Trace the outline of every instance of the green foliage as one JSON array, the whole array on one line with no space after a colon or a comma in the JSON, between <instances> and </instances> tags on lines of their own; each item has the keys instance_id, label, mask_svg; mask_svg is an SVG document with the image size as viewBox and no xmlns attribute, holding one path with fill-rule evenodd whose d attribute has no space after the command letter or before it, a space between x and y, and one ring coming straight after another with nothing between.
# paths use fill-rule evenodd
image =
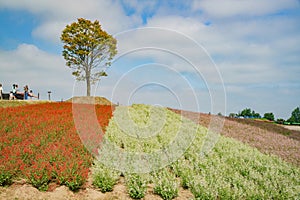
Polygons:
<instances>
[{"instance_id":1,"label":"green foliage","mask_svg":"<svg viewBox=\"0 0 300 200\"><path fill-rule=\"evenodd\" d=\"M280 124L284 124L285 120L281 118L278 118L276 121L276 123Z\"/></svg>"},{"instance_id":2,"label":"green foliage","mask_svg":"<svg viewBox=\"0 0 300 200\"><path fill-rule=\"evenodd\" d=\"M247 118L261 118L260 114L255 112L253 109L253 111L249 108L247 108L238 113L238 116L241 116Z\"/></svg>"},{"instance_id":3,"label":"green foliage","mask_svg":"<svg viewBox=\"0 0 300 200\"><path fill-rule=\"evenodd\" d=\"M274 121L274 115L271 111L271 113L265 113L263 118L270 120L270 121Z\"/></svg>"},{"instance_id":4,"label":"green foliage","mask_svg":"<svg viewBox=\"0 0 300 200\"><path fill-rule=\"evenodd\" d=\"M0 173L0 186L8 186L12 184L12 174L10 172L3 170L1 170Z\"/></svg>"},{"instance_id":5,"label":"green foliage","mask_svg":"<svg viewBox=\"0 0 300 200\"><path fill-rule=\"evenodd\" d=\"M300 123L300 108L298 107L296 108L295 108L291 114L291 117L286 121L293 123Z\"/></svg>"},{"instance_id":6,"label":"green foliage","mask_svg":"<svg viewBox=\"0 0 300 200\"><path fill-rule=\"evenodd\" d=\"M74 173L73 177L66 181L65 184L71 191L78 191L84 183L85 181L83 177L75 173Z\"/></svg>"},{"instance_id":7,"label":"green foliage","mask_svg":"<svg viewBox=\"0 0 300 200\"><path fill-rule=\"evenodd\" d=\"M103 76L107 76L104 70L107 67L111 66L111 61L117 52L116 48L117 40L101 29L100 23L96 20L93 22L87 19L79 18L78 21L66 26L61 35L61 41L64 43L62 55L66 61L67 66L73 69L72 75L74 75L78 81L86 81L87 85L87 96L90 96L90 84L92 84L99 80ZM96 71L95 69L101 67L101 70Z\"/></svg>"},{"instance_id":8,"label":"green foliage","mask_svg":"<svg viewBox=\"0 0 300 200\"><path fill-rule=\"evenodd\" d=\"M185 189L189 189L192 185L192 181L191 183L192 177L193 175L194 177L194 172L193 165L191 165L189 161L183 158L181 158L176 161L177 162L172 163L170 167L175 175L177 176L175 177L180 177L181 181L181 186Z\"/></svg>"},{"instance_id":9,"label":"green foliage","mask_svg":"<svg viewBox=\"0 0 300 200\"><path fill-rule=\"evenodd\" d=\"M299 181L296 177L300 175L300 170L296 167L284 162L277 157L273 156L269 156L261 153L257 150L242 143L229 138L222 137L216 145L212 153L201 158L197 158L190 163L191 166L192 162L196 166L192 172L192 179L191 190L195 197L199 199L214 199L218 198L225 199L251 199L252 197L256 199L292 199L297 197L299 190Z\"/></svg>"},{"instance_id":10,"label":"green foliage","mask_svg":"<svg viewBox=\"0 0 300 200\"><path fill-rule=\"evenodd\" d=\"M155 170L158 170L176 160L181 156L188 147L197 133L205 135L205 129L200 129L191 121L180 116L165 108L142 105L134 105L130 107L118 106L114 112L114 116L110 121L107 127L102 147L99 151L99 160L103 163L107 163L108 166L115 167L120 171L124 171L128 173L144 173ZM165 152L177 152L168 158ZM145 156L139 156L145 153ZM140 164L145 162L148 164Z\"/></svg>"},{"instance_id":11,"label":"green foliage","mask_svg":"<svg viewBox=\"0 0 300 200\"><path fill-rule=\"evenodd\" d=\"M119 174L115 171L103 165L102 163L96 162L92 169L93 173L93 185L94 185L99 188L100 188L101 192L105 193L106 192L112 191L114 186L119 178Z\"/></svg>"},{"instance_id":12,"label":"green foliage","mask_svg":"<svg viewBox=\"0 0 300 200\"><path fill-rule=\"evenodd\" d=\"M109 140L114 143L120 147L125 149L131 152L147 152L161 149L163 145L168 143L172 138L172 132L176 132L179 126L174 123L178 122L180 125L179 119L172 118L168 115L173 113L167 110L154 107L138 105L134 105L131 107L117 107L114 113L114 118L110 122L105 135ZM171 127L163 127L166 125ZM149 116L153 116L150 119ZM150 137L153 135L155 137ZM172 119L174 122L173 124Z\"/></svg>"},{"instance_id":13,"label":"green foliage","mask_svg":"<svg viewBox=\"0 0 300 200\"><path fill-rule=\"evenodd\" d=\"M189 167L185 166L182 170L182 173L180 177L181 179L181 185L184 189L188 189L193 185L192 180L192 176L193 178L194 174L193 170Z\"/></svg>"},{"instance_id":14,"label":"green foliage","mask_svg":"<svg viewBox=\"0 0 300 200\"><path fill-rule=\"evenodd\" d=\"M177 195L178 197L178 183L174 174L170 172L166 169L164 169L160 171L155 175L154 182L155 186L154 187L154 193L159 195L165 200L169 200L175 198Z\"/></svg>"},{"instance_id":15,"label":"green foliage","mask_svg":"<svg viewBox=\"0 0 300 200\"><path fill-rule=\"evenodd\" d=\"M127 188L128 188L128 192L130 197L134 199L140 199L144 197L146 192L147 186L147 182L141 175L137 174L129 174L125 176Z\"/></svg>"},{"instance_id":16,"label":"green foliage","mask_svg":"<svg viewBox=\"0 0 300 200\"><path fill-rule=\"evenodd\" d=\"M48 184L50 181L50 176L49 172L45 169L40 170L33 171L31 171L28 178L29 178L30 183L36 188L41 191L46 191L48 188Z\"/></svg>"},{"instance_id":17,"label":"green foliage","mask_svg":"<svg viewBox=\"0 0 300 200\"><path fill-rule=\"evenodd\" d=\"M205 200L203 199L208 200L212 199L211 200L215 199L213 193L207 188L209 188L205 182L202 177L198 176L194 177L192 181L193 181L191 188L191 192L192 192L195 198L195 199L200 200Z\"/></svg>"},{"instance_id":18,"label":"green foliage","mask_svg":"<svg viewBox=\"0 0 300 200\"><path fill-rule=\"evenodd\" d=\"M84 177L82 167L84 166L79 167L77 163L68 163L67 167L63 170L55 171L52 172L52 176L55 177L55 178L60 185L65 185L72 191L78 191L84 183L86 179ZM56 160L55 156L51 162L55 163L55 158ZM82 173L78 173L81 172L82 172Z\"/></svg>"},{"instance_id":19,"label":"green foliage","mask_svg":"<svg viewBox=\"0 0 300 200\"><path fill-rule=\"evenodd\" d=\"M4 100L0 100L0 108L15 107L19 106L23 106L33 104L46 103L49 101L41 101L43 100L35 101L12 101Z\"/></svg>"},{"instance_id":20,"label":"green foliage","mask_svg":"<svg viewBox=\"0 0 300 200\"><path fill-rule=\"evenodd\" d=\"M250 108L245 108L247 109L242 110L239 115L244 117L247 116L251 116L252 114L252 112Z\"/></svg>"},{"instance_id":21,"label":"green foliage","mask_svg":"<svg viewBox=\"0 0 300 200\"><path fill-rule=\"evenodd\" d=\"M177 196L178 192L179 180L182 187L191 191L196 199L298 199L300 181L299 180L300 171L297 167L283 161L277 157L263 154L256 149L233 139L220 136L218 141L210 153L203 155L201 153L207 130L197 125L166 109L144 105L134 105L131 107L117 107L106 131L105 138L118 147L123 151L135 153L146 152L150 154L165 148L168 144L173 142L175 137L180 136L185 139L185 135L191 135L195 131L192 142L177 160L173 162L168 162L169 166L160 166L161 159L157 158L157 165L159 169L155 168L154 172L149 173L154 184L154 192L159 195L164 199L171 199ZM103 151L106 147L104 143L99 153L101 155L98 159L109 164L112 159L112 168L116 167L115 163L119 163L126 159L118 154L110 154L112 151ZM140 198L144 187L139 187L146 182L141 182L138 177L130 181L129 177L125 177L128 188L134 188L128 191L133 198ZM140 166L134 159L128 159L128 163L133 163L131 167ZM173 156L173 153L177 153L175 148L169 155ZM124 170L132 170L129 168L124 168Z\"/></svg>"}]
</instances>

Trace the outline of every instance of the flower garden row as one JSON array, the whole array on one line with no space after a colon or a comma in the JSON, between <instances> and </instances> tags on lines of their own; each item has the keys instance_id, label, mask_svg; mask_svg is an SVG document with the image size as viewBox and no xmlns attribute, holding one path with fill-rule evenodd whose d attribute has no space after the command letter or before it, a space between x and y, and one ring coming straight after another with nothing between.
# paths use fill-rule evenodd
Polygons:
<instances>
[{"instance_id":1,"label":"flower garden row","mask_svg":"<svg viewBox=\"0 0 300 200\"><path fill-rule=\"evenodd\" d=\"M77 190L86 182L93 157L91 155L83 145L75 127L72 112L72 103L45 103L18 107L0 108L0 185L9 185L13 179L25 179L40 190L47 190L49 182L55 182L58 184L67 186L72 190ZM97 120L102 127L106 127L112 115L112 106L104 106L96 105ZM82 105L82 108L86 107L90 107L90 105Z\"/></svg>"},{"instance_id":2,"label":"flower garden row","mask_svg":"<svg viewBox=\"0 0 300 200\"><path fill-rule=\"evenodd\" d=\"M300 192L300 169L295 165L285 162L281 158L264 154L254 148L234 139L221 136L207 135L207 129L194 123L167 109L143 105L134 105L130 107L117 107L105 133L104 140L98 159L93 167L94 185L100 187L102 192L111 191L119 178L120 174L124 174L129 195L133 198L142 198L147 194L147 184L154 184L153 191L164 199L171 199L178 196L179 187L190 190L196 199L298 199ZM210 144L214 146L210 152L205 150Z\"/></svg>"},{"instance_id":3,"label":"flower garden row","mask_svg":"<svg viewBox=\"0 0 300 200\"><path fill-rule=\"evenodd\" d=\"M233 138L249 145L253 147L258 149L262 153L275 155L290 163L300 166L300 131L295 131L289 130L279 125L265 122L257 121L250 119L239 119L231 118L225 117L227 118L221 118L224 120L224 124L220 134L227 137ZM186 117L192 120L196 123L202 125L200 126L209 127L210 123L214 116L208 114L192 112L183 112L179 110L171 110L176 113L181 114Z\"/></svg>"},{"instance_id":4,"label":"flower garden row","mask_svg":"<svg viewBox=\"0 0 300 200\"><path fill-rule=\"evenodd\" d=\"M0 185L10 184L13 179L24 178L40 190L46 190L50 182L68 186L72 190L77 190L86 182L89 170L92 165L93 184L103 192L112 191L114 186L119 180L121 175L125 177L128 192L131 198L143 198L147 193L147 184L153 184L153 191L164 199L171 199L178 196L179 187L190 190L196 199L299 199L300 187L300 168L284 161L277 157L265 155L254 148L232 139L221 136L214 138L208 137L206 128L199 126L191 121L167 109L143 105L134 105L130 107L123 107L99 106L79 104L72 107L72 103L47 103L21 107L0 109ZM217 142L211 152L203 151L208 143L217 138ZM99 126L105 129L105 135L98 130ZM114 118L111 117L114 109ZM92 155L97 156L95 161ZM93 115L94 109L97 117Z\"/></svg>"}]
</instances>

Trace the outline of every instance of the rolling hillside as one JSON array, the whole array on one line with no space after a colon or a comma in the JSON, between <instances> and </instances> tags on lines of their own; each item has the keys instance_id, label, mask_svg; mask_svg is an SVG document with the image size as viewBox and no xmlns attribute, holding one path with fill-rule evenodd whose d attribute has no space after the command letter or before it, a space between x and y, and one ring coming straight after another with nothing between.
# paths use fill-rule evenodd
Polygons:
<instances>
[{"instance_id":1,"label":"rolling hillside","mask_svg":"<svg viewBox=\"0 0 300 200\"><path fill-rule=\"evenodd\" d=\"M291 130L287 129L282 126L276 124L258 121L247 119L237 119L225 117L224 120L224 125L221 134L227 137L233 138L256 148L262 152L268 154L272 154L280 157L284 160L300 166L300 131ZM210 122L212 115L201 113L191 112L172 109L175 112L184 116L205 127L209 127Z\"/></svg>"},{"instance_id":2,"label":"rolling hillside","mask_svg":"<svg viewBox=\"0 0 300 200\"><path fill-rule=\"evenodd\" d=\"M0 180L5 180L7 174L11 174L13 183L10 187L0 187L0 199L13 199L17 198L32 199L128 199L136 197L147 199L188 199L192 198L207 199L298 199L300 194L299 141L273 129L226 119L220 136L217 136L214 148L209 152L202 150L210 138L206 137L211 115L190 112L172 111L168 109L144 105L135 105L128 107L119 106L115 107L96 105L97 120L103 124L102 129L106 132L97 158L91 163L92 157L79 141L77 131L89 129L93 132L93 125L86 124L82 127L75 129L72 118L72 108L70 103L47 103L38 105L24 106L16 108L1 108L1 149ZM65 159L69 163L65 171L61 171L60 165ZM82 104L81 112L94 107ZM99 136L91 134L92 138L99 142ZM82 112L82 119L90 121L88 117ZM78 191L75 193L70 191L67 187ZM47 113L46 115L39 114L40 111ZM35 162L37 157L41 166ZM79 175L81 180L73 179ZM19 154L13 149L20 149ZM48 191L41 192L35 188ZM57 172L50 175L53 169ZM112 110L114 116L110 119ZM62 141L66 145L59 145ZM89 168L89 175L85 174ZM33 180L31 174L35 174Z\"/></svg>"}]
</instances>

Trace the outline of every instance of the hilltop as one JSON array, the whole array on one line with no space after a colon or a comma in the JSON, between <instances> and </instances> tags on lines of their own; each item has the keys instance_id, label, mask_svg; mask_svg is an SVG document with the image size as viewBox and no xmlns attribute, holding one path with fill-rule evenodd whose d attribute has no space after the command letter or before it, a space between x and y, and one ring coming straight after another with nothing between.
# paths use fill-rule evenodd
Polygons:
<instances>
[{"instance_id":1,"label":"hilltop","mask_svg":"<svg viewBox=\"0 0 300 200\"><path fill-rule=\"evenodd\" d=\"M73 97L67 100L66 102L80 103L87 104L92 104L109 105L114 105L113 103L104 97L84 96L77 96Z\"/></svg>"},{"instance_id":2,"label":"hilltop","mask_svg":"<svg viewBox=\"0 0 300 200\"><path fill-rule=\"evenodd\" d=\"M0 108L14 107L19 106L24 106L28 105L44 103L50 102L52 101L40 100L0 100Z\"/></svg>"}]
</instances>

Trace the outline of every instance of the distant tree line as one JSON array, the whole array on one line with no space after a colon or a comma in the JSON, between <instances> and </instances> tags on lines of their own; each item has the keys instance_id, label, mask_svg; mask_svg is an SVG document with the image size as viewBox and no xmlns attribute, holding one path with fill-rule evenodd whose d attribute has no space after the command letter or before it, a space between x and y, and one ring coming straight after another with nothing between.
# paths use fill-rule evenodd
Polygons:
<instances>
[{"instance_id":1,"label":"distant tree line","mask_svg":"<svg viewBox=\"0 0 300 200\"><path fill-rule=\"evenodd\" d=\"M251 108L247 108L243 110L238 112L237 114L235 113L231 113L230 112L229 117L242 118L261 118L261 115L253 110L249 109Z\"/></svg>"},{"instance_id":2,"label":"distant tree line","mask_svg":"<svg viewBox=\"0 0 300 200\"><path fill-rule=\"evenodd\" d=\"M249 109L251 108L246 108L241 111L240 111L237 113L231 113L230 112L229 117L238 118L246 118L261 119L265 119L270 121L274 121L277 123L282 124L293 124L300 125L300 108L298 107L292 111L291 116L288 120L283 120L285 119L280 118L275 121L275 118L274 114L271 112L264 113L263 117L261 117L261 115L253 110Z\"/></svg>"}]
</instances>

